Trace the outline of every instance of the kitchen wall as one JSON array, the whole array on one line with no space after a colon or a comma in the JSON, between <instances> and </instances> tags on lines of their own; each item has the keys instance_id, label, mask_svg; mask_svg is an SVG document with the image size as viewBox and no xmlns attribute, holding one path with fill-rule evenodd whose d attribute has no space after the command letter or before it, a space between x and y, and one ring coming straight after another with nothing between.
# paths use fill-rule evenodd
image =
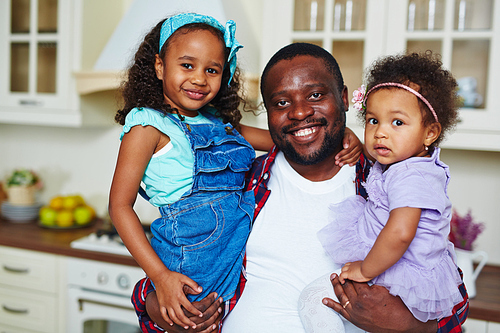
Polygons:
<instances>
[{"instance_id":1,"label":"kitchen wall","mask_svg":"<svg viewBox=\"0 0 500 333\"><path fill-rule=\"evenodd\" d=\"M28 167L38 171L45 182L45 186L38 199L46 203L53 195L80 193L96 208L98 215L105 217L108 193L118 152L121 127L112 123L114 108L112 104L107 106L110 126L96 128L67 128L0 124L0 178L5 177L13 168ZM486 230L477 240L476 249L488 251L490 264L500 264L500 248L497 237L500 233L500 218L496 206L500 198L500 152L492 152L453 150L442 150L442 160L450 166L452 175L449 192L453 204L460 214L465 214L470 208L475 219L486 224ZM259 63L261 31L260 32L262 0L223 0L227 17L235 20L238 24L237 37L246 47L240 51L242 67L252 74L259 74L264 64ZM90 50L82 59L83 68L91 66L100 53L94 49L100 50L104 45L105 39L94 40L90 39L84 40L85 49ZM156 211L139 198L137 203L139 214L145 222L149 222L156 217ZM85 100L94 101L104 96L108 102L114 100L114 91L87 96ZM258 124L265 127L265 118L261 118ZM125 8L130 1L123 0ZM251 119L246 123L256 123ZM94 26L87 29L98 29Z\"/></svg>"}]
</instances>

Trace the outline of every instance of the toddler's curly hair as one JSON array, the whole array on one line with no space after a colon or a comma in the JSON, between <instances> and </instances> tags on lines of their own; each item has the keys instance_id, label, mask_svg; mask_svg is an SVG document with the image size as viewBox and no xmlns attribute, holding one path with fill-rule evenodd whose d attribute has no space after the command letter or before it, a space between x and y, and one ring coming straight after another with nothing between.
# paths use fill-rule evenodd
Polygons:
<instances>
[{"instance_id":1,"label":"toddler's curly hair","mask_svg":"<svg viewBox=\"0 0 500 333\"><path fill-rule=\"evenodd\" d=\"M384 57L376 61L371 67L367 73L366 86L367 91L379 84L389 82L393 82L410 86L417 91L427 99L434 109L437 115L441 128L441 134L431 146L437 146L442 140L447 132L453 129L459 120L458 113L458 109L460 105L460 101L457 94L457 83L452 74L443 68L440 56L429 50L422 53L403 54ZM418 100L425 127L436 121L426 105L418 98ZM359 117L364 123L366 111L364 108L359 114ZM397 89L399 88L383 87L379 89Z\"/></svg>"},{"instance_id":2,"label":"toddler's curly hair","mask_svg":"<svg viewBox=\"0 0 500 333\"><path fill-rule=\"evenodd\" d=\"M163 95L162 81L157 78L155 68L155 55L158 54L164 60L170 42L174 36L200 30L208 30L219 38L224 45L223 33L216 28L206 24L200 23L194 23L185 25L174 32L166 41L161 50L159 48L160 31L164 20L162 20L147 34L136 52L132 65L128 70L127 78L121 85L121 93L124 101L124 105L122 109L118 110L115 116L115 121L124 126L126 116L133 108L140 107L146 107L151 108L163 113L178 113L178 110L165 103ZM221 87L218 93L210 103L217 111L217 116L221 117L224 123L228 122L237 127L242 117L238 108L240 103L244 103L243 97L239 95L240 87L240 72L238 66L229 85L228 84L230 77L229 66L225 66L222 77ZM225 47L225 60L229 54L229 49Z\"/></svg>"}]
</instances>

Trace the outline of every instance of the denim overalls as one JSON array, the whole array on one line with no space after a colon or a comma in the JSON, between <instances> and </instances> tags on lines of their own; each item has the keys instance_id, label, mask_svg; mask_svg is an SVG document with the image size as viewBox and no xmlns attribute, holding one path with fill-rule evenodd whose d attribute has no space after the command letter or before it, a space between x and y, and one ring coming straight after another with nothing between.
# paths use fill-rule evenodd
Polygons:
<instances>
[{"instance_id":1,"label":"denim overalls","mask_svg":"<svg viewBox=\"0 0 500 333\"><path fill-rule=\"evenodd\" d=\"M198 295L187 295L190 301L200 300L214 291L225 300L230 298L236 289L241 271L246 241L249 233L255 202L253 191L243 192L245 172L249 169L255 156L254 148L229 124L224 124L211 114L204 112L204 116L213 122L212 124L186 124L170 114L166 115L181 128L190 142L194 157L193 184L191 190L187 192L175 203L160 207L161 218L155 220L151 226L153 237L151 245L162 261L170 270L182 273L203 287L203 292Z\"/></svg>"}]
</instances>

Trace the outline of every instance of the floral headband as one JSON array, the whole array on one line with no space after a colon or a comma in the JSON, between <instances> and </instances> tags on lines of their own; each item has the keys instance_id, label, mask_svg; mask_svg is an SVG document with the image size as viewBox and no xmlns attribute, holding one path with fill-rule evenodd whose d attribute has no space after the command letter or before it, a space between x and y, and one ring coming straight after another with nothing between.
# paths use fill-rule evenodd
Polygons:
<instances>
[{"instance_id":1,"label":"floral headband","mask_svg":"<svg viewBox=\"0 0 500 333\"><path fill-rule=\"evenodd\" d=\"M438 122L438 118L436 113L432 106L425 97L415 90L407 86L400 83L388 82L376 85L366 92L366 88L363 84L358 89L353 92L353 97L352 102L354 103L353 107L360 111L366 108L366 101L369 94L373 91L381 87L385 87L389 86L392 87L396 87L404 89L413 94L423 102L429 109L434 117L435 121Z\"/></svg>"},{"instance_id":2,"label":"floral headband","mask_svg":"<svg viewBox=\"0 0 500 333\"><path fill-rule=\"evenodd\" d=\"M231 50L227 61L230 67L230 77L228 84L230 83L236 69L236 53L238 49L244 47L235 39L236 23L232 20L227 21L225 27L220 24L217 20L210 16L193 13L184 13L172 16L166 19L162 25L160 33L159 49L161 50L167 39L178 29L185 25L193 23L203 23L218 29L224 34L224 38L225 46Z\"/></svg>"}]
</instances>

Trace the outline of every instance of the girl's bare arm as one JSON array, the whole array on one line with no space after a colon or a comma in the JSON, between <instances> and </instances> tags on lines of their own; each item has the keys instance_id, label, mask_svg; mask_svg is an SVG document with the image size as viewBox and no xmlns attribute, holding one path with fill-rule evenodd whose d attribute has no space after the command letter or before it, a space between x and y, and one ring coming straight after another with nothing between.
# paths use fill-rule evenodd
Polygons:
<instances>
[{"instance_id":1,"label":"girl's bare arm","mask_svg":"<svg viewBox=\"0 0 500 333\"><path fill-rule=\"evenodd\" d=\"M195 291L198 287L192 280L180 274L170 271L162 262L154 251L146 237L140 221L133 208L141 181L147 165L156 149L164 138L158 130L150 126L134 126L123 138L120 148L110 192L109 211L111 219L125 245L137 262L155 284L158 290L167 290L170 294L160 293L162 305L167 302L166 295L171 296L168 301L176 307L169 311L170 319L166 313L167 309L163 307L163 313L166 320L172 320L177 323L192 326L196 324L186 317L181 309L181 305L190 312L196 315L201 314L187 299L182 291L182 285L187 284ZM173 310L176 314L171 315ZM176 288L171 287L173 284Z\"/></svg>"},{"instance_id":2,"label":"girl's bare arm","mask_svg":"<svg viewBox=\"0 0 500 333\"><path fill-rule=\"evenodd\" d=\"M365 282L370 280L382 273L397 262L403 255L412 241L416 233L422 209L407 207L393 209L390 213L386 226L382 230L376 240L371 250L363 261L355 262L346 264L342 269L340 280L342 282L347 279L359 282Z\"/></svg>"}]
</instances>

